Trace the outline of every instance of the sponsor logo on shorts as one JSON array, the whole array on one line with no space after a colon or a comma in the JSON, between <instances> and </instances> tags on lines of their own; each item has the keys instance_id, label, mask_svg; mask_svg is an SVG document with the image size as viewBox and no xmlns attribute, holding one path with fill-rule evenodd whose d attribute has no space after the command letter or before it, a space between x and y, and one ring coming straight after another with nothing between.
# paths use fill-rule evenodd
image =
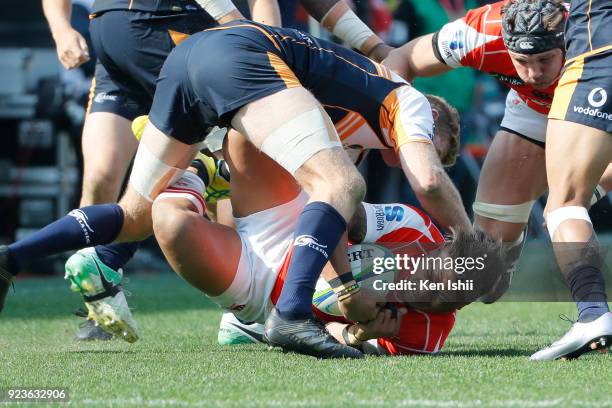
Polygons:
<instances>
[{"instance_id":1,"label":"sponsor logo on shorts","mask_svg":"<svg viewBox=\"0 0 612 408\"><path fill-rule=\"evenodd\" d=\"M94 98L94 102L99 103L103 103L106 101L113 101L113 102L117 100L117 95L110 95L104 92L102 92L97 94Z\"/></svg>"},{"instance_id":2,"label":"sponsor logo on shorts","mask_svg":"<svg viewBox=\"0 0 612 408\"><path fill-rule=\"evenodd\" d=\"M83 231L86 244L91 244L91 238L90 233L92 233L95 231L88 225L88 218L86 214L82 210L78 209L74 209L67 214L76 219L82 230Z\"/></svg>"},{"instance_id":3,"label":"sponsor logo on shorts","mask_svg":"<svg viewBox=\"0 0 612 408\"><path fill-rule=\"evenodd\" d=\"M595 108L599 108L603 106L607 101L607 93L603 88L599 87L594 89L589 93L588 97L588 101L591 106Z\"/></svg>"},{"instance_id":4,"label":"sponsor logo on shorts","mask_svg":"<svg viewBox=\"0 0 612 408\"><path fill-rule=\"evenodd\" d=\"M320 244L316 238L310 235L300 235L295 239L294 246L305 246L315 250L322 254L327 260L328 254L324 249L327 248L327 245Z\"/></svg>"},{"instance_id":5,"label":"sponsor logo on shorts","mask_svg":"<svg viewBox=\"0 0 612 408\"><path fill-rule=\"evenodd\" d=\"M606 104L608 96L606 90L602 88L598 87L593 89L589 94L587 98L588 102L590 106L573 106L574 113L576 113L589 116L594 118L612 121L612 113L605 112L599 109L601 107Z\"/></svg>"},{"instance_id":6,"label":"sponsor logo on shorts","mask_svg":"<svg viewBox=\"0 0 612 408\"><path fill-rule=\"evenodd\" d=\"M600 119L608 120L612 121L612 114L604 112L603 112L599 109L594 109L590 107L583 107L573 106L573 112L589 116Z\"/></svg>"}]
</instances>

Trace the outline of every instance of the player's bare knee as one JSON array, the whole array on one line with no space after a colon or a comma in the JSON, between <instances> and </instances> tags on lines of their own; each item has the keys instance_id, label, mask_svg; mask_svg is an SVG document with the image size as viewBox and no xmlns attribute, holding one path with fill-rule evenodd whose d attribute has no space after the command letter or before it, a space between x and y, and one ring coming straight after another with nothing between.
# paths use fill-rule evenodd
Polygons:
<instances>
[{"instance_id":1,"label":"player's bare knee","mask_svg":"<svg viewBox=\"0 0 612 408\"><path fill-rule=\"evenodd\" d=\"M153 231L159 243L164 246L169 247L179 242L184 235L185 231L193 224L195 218L200 216L178 200L174 199L156 199L153 204L152 211L152 217Z\"/></svg>"}]
</instances>

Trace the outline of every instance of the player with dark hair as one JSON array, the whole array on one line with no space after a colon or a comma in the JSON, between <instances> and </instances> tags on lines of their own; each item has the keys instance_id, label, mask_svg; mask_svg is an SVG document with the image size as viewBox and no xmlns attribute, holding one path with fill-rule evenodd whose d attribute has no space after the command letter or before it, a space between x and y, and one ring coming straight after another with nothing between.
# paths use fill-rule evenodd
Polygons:
<instances>
[{"instance_id":1,"label":"player with dark hair","mask_svg":"<svg viewBox=\"0 0 612 408\"><path fill-rule=\"evenodd\" d=\"M612 159L612 30L612 2L605 0L573 0L571 6L565 35L566 59L564 70L555 93L547 131L546 165L549 188L549 194L545 214L548 229L559 266L578 308L578 319L561 339L531 356L531 360L551 360L561 358L576 358L588 351L608 348L612 340L612 314L609 310L604 279L602 269L607 267L600 252L599 243L588 213L592 192Z\"/></svg>"},{"instance_id":2,"label":"player with dark hair","mask_svg":"<svg viewBox=\"0 0 612 408\"><path fill-rule=\"evenodd\" d=\"M476 225L494 237L501 238L508 250L508 272L485 301L492 302L500 298L508 289L526 238L525 228L534 203L547 188L544 154L547 118L560 70L564 62L563 33L566 9L560 0L505 0L468 11L466 16L442 27L438 32L418 38L391 52L384 64L409 80L421 76L434 76L459 67L470 67L494 76L510 88L507 98L504 117L489 149L481 172L473 208ZM606 190L600 186L595 196L600 197Z\"/></svg>"}]
</instances>

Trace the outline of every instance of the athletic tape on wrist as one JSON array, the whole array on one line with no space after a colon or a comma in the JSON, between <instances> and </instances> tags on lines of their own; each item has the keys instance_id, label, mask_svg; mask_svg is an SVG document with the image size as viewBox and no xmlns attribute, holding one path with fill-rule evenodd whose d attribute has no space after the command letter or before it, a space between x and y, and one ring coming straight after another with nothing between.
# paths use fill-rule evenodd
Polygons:
<instances>
[{"instance_id":1,"label":"athletic tape on wrist","mask_svg":"<svg viewBox=\"0 0 612 408\"><path fill-rule=\"evenodd\" d=\"M337 277L330 280L328 281L329 285L333 288L337 288L343 286L350 286L351 282L354 282L354 277L351 271L345 273L340 275Z\"/></svg>"},{"instance_id":2,"label":"athletic tape on wrist","mask_svg":"<svg viewBox=\"0 0 612 408\"><path fill-rule=\"evenodd\" d=\"M197 3L209 14L216 20L218 20L222 17L236 9L235 5L233 4L231 0L196 0Z\"/></svg>"},{"instance_id":3,"label":"athletic tape on wrist","mask_svg":"<svg viewBox=\"0 0 612 408\"><path fill-rule=\"evenodd\" d=\"M578 206L568 206L564 207L561 207L548 213L546 216L546 224L552 241L555 232L561 224L563 222L567 220L573 219L578 220L583 220L591 224L592 224L590 217L586 208Z\"/></svg>"},{"instance_id":4,"label":"athletic tape on wrist","mask_svg":"<svg viewBox=\"0 0 612 408\"><path fill-rule=\"evenodd\" d=\"M134 189L148 201L152 201L165 189L181 177L185 170L170 166L165 163L155 156L148 148L145 143L140 143L135 157L130 179L130 183Z\"/></svg>"},{"instance_id":5,"label":"athletic tape on wrist","mask_svg":"<svg viewBox=\"0 0 612 408\"><path fill-rule=\"evenodd\" d=\"M362 341L358 340L355 335L354 333L351 333L350 328L355 326L351 325L346 325L342 331L342 335L343 339L347 345L352 346L360 346L362 343Z\"/></svg>"},{"instance_id":6,"label":"athletic tape on wrist","mask_svg":"<svg viewBox=\"0 0 612 408\"><path fill-rule=\"evenodd\" d=\"M374 37L378 38L373 32L348 6L345 2L342 1L337 3L329 10L321 20L321 23L336 36L348 43L351 47L359 50L367 54L362 48L366 42L370 37ZM369 44L368 48L372 49L376 45L382 41L379 39L373 44Z\"/></svg>"}]
</instances>

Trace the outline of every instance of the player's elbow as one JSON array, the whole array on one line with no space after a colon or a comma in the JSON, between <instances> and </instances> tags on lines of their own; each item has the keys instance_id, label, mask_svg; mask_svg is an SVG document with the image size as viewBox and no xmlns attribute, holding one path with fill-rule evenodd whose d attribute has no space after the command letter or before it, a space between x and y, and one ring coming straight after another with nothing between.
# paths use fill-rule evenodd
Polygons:
<instances>
[{"instance_id":1,"label":"player's elbow","mask_svg":"<svg viewBox=\"0 0 612 408\"><path fill-rule=\"evenodd\" d=\"M443 188L444 180L444 169L433 167L425 173L418 176L412 186L413 190L418 196L435 198L440 195Z\"/></svg>"}]
</instances>

